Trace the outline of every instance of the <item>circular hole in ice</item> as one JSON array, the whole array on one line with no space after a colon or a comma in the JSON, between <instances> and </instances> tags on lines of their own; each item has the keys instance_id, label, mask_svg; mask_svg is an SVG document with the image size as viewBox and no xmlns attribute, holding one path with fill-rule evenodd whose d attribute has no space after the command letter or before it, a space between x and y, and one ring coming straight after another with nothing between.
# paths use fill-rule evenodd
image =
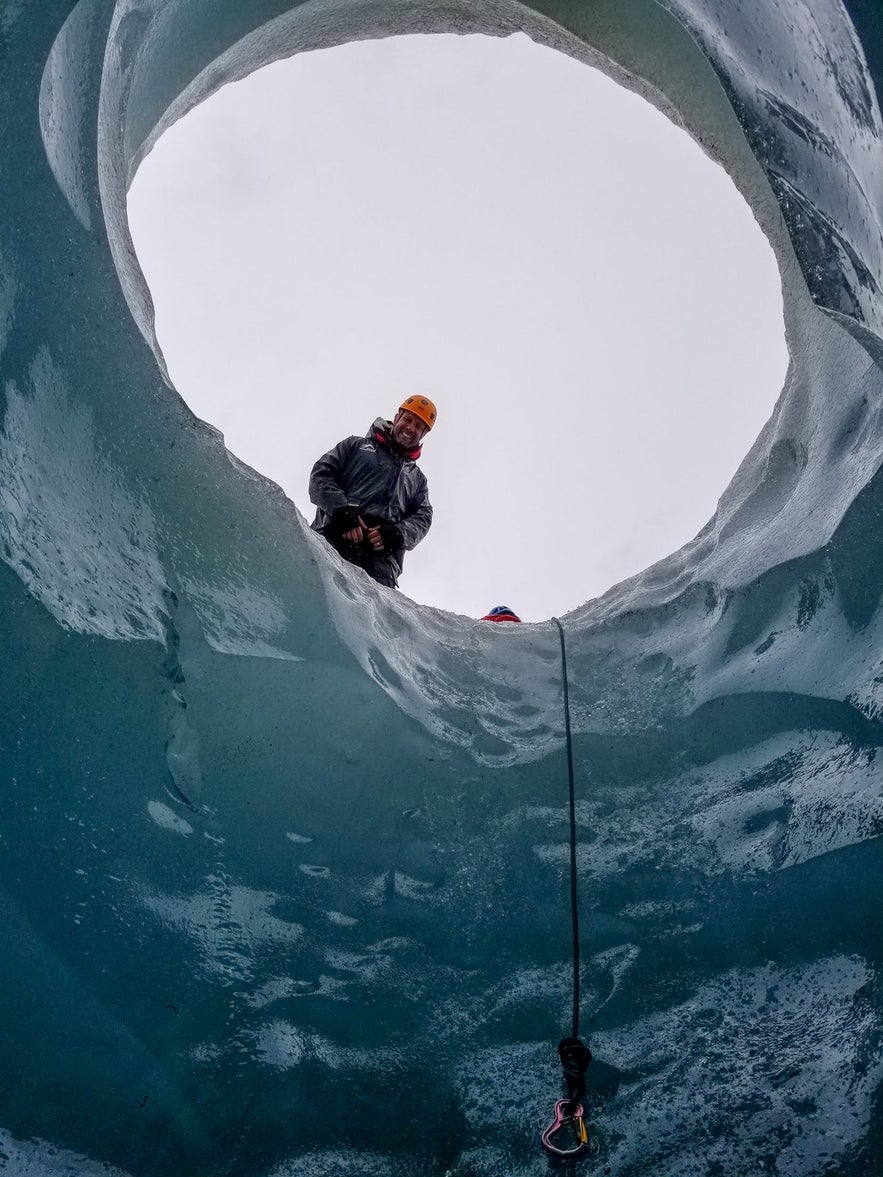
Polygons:
<instances>
[{"instance_id":1,"label":"circular hole in ice","mask_svg":"<svg viewBox=\"0 0 883 1177\"><path fill-rule=\"evenodd\" d=\"M313 460L343 437L365 432L376 415L391 416L405 394L424 391L438 401L439 420L422 456L436 513L430 535L407 557L401 588L417 601L476 616L503 602L531 620L566 611L677 549L700 529L773 407L787 368L780 283L774 255L748 207L724 171L651 105L591 68L520 36L411 36L353 43L280 61L224 88L164 134L137 174L128 201L133 238L156 304L158 337L178 390L196 413L222 430L233 453L278 483L311 519L306 486Z\"/></svg>"}]
</instances>

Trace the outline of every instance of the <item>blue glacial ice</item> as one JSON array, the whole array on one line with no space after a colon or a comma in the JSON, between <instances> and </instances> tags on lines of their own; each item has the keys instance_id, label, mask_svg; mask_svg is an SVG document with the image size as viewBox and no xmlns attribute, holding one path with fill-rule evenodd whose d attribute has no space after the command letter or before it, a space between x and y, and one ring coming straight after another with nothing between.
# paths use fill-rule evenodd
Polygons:
<instances>
[{"instance_id":1,"label":"blue glacial ice","mask_svg":"<svg viewBox=\"0 0 883 1177\"><path fill-rule=\"evenodd\" d=\"M218 432L194 418L167 381L126 220L126 183L163 128L223 84L284 55L361 38L412 32L523 33L603 69L682 123L747 197L780 262L791 364L779 402L704 530L681 550L566 617L577 773L584 1019L594 1050L589 1099L608 1175L864 1175L883 1172L881 936L883 677L883 275L882 26L871 0L599 0L595 3L417 0L6 0L0 12L2 188L0 192L0 579L3 670L0 904L3 919L0 1168L17 1175L308 1177L527 1177L549 1169L537 1142L560 1089L554 1043L568 1028L570 962L564 741L557 633L549 623L501 628L423 608L377 587L322 546L278 489L227 453Z\"/></svg>"}]
</instances>

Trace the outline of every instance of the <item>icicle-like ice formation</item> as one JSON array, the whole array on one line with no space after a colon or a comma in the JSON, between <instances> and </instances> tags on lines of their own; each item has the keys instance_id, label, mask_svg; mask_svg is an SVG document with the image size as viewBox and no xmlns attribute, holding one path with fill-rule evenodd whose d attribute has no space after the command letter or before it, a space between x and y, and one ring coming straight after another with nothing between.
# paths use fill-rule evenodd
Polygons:
<instances>
[{"instance_id":1,"label":"icicle-like ice formation","mask_svg":"<svg viewBox=\"0 0 883 1177\"><path fill-rule=\"evenodd\" d=\"M414 606L337 561L275 487L237 463L167 384L125 218L125 184L161 129L220 85L282 55L362 37L417 31L522 32L601 67L681 121L745 193L780 259L792 365L778 406L701 535L676 554L567 617L576 757L585 1008L596 1058L590 1071L592 1109L610 1174L868 1174L883 1166L879 889L883 800L877 751L883 739L883 562L880 558L883 439L883 213L879 19L865 0L687 0L528 4L497 0L217 0L7 0L0 12L3 177L0 224L0 579L3 668L2 807L3 1016L0 1020L0 1157L10 1173L301 1175L508 1177L546 1172L538 1137L559 1090L554 1045L568 1021L565 780L558 639L551 626L496 627Z\"/></svg>"}]
</instances>

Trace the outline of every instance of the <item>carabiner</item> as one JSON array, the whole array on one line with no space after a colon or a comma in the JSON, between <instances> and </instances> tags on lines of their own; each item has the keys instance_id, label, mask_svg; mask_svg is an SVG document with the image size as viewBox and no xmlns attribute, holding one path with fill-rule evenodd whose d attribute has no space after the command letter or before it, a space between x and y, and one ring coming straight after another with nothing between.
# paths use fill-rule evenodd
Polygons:
<instances>
[{"instance_id":1,"label":"carabiner","mask_svg":"<svg viewBox=\"0 0 883 1177\"><path fill-rule=\"evenodd\" d=\"M555 1120L542 1135L542 1145L550 1155L564 1159L575 1159L591 1149L584 1120L584 1110L581 1104L568 1100L559 1100L555 1107Z\"/></svg>"}]
</instances>

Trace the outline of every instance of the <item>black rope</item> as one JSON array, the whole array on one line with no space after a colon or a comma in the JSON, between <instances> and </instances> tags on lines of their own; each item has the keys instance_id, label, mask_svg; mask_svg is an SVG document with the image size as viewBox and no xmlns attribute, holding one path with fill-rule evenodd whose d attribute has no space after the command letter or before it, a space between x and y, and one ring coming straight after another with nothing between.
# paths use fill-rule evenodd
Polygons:
<instances>
[{"instance_id":1,"label":"black rope","mask_svg":"<svg viewBox=\"0 0 883 1177\"><path fill-rule=\"evenodd\" d=\"M580 985L580 958L577 881L575 793L569 696L565 641L563 628L558 618L552 618L559 631L561 654L568 773L570 834L570 888L572 935L573 977L572 1034L575 1039L579 1037Z\"/></svg>"},{"instance_id":2,"label":"black rope","mask_svg":"<svg viewBox=\"0 0 883 1177\"><path fill-rule=\"evenodd\" d=\"M579 1037L580 991L580 956L577 877L575 796L569 692L564 631L559 618L552 618L559 631L560 640L568 773L570 834L570 884L573 972L572 1031L570 1038L561 1039L558 1048L570 1102L576 1102L586 1092L585 1073L591 1058L591 1053Z\"/></svg>"}]
</instances>

